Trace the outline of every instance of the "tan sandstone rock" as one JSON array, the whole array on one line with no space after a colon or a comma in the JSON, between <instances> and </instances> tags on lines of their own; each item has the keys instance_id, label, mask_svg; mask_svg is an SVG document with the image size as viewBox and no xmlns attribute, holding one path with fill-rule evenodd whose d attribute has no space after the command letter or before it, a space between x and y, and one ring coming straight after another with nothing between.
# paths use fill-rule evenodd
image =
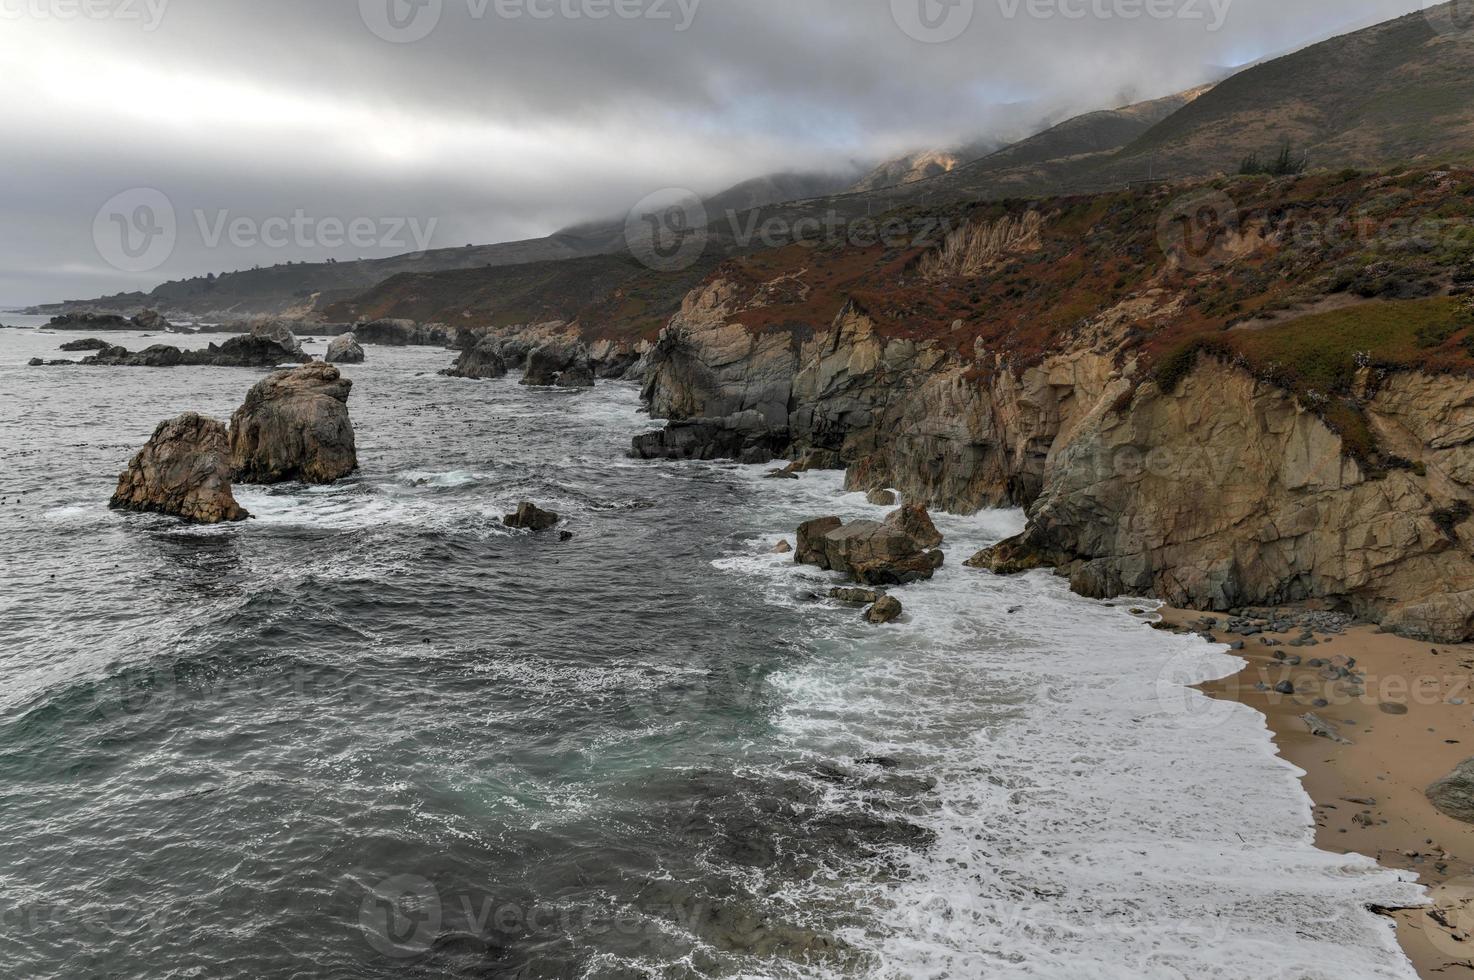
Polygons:
<instances>
[{"instance_id":1,"label":"tan sandstone rock","mask_svg":"<svg viewBox=\"0 0 1474 980\"><path fill-rule=\"evenodd\" d=\"M121 476L109 506L118 509L166 514L205 524L242 521L250 517L233 496L227 431L223 423L194 413L187 413L159 425L146 446L135 456Z\"/></svg>"},{"instance_id":2,"label":"tan sandstone rock","mask_svg":"<svg viewBox=\"0 0 1474 980\"><path fill-rule=\"evenodd\" d=\"M296 369L275 373L252 388L242 406L232 417L230 436L231 464L237 481L251 483L278 483L296 480L312 484L327 484L354 472L358 465L353 428L346 408L353 382L342 378L337 367L315 362Z\"/></svg>"}]
</instances>

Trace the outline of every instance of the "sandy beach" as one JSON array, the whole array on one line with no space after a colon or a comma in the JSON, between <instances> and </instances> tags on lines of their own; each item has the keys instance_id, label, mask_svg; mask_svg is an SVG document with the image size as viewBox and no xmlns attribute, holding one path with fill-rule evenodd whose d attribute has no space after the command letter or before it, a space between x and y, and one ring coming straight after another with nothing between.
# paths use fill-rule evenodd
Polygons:
<instances>
[{"instance_id":1,"label":"sandy beach","mask_svg":"<svg viewBox=\"0 0 1474 980\"><path fill-rule=\"evenodd\" d=\"M1422 978L1474 977L1474 826L1442 814L1430 803L1425 790L1474 754L1474 646L1433 645L1384 634L1369 624L1337 624L1334 616L1311 607L1256 611L1262 615L1243 617L1253 624L1294 625L1290 630L1255 632L1259 625L1231 624L1249 635L1229 630L1233 616L1163 608L1161 627L1195 632L1231 646L1249 663L1239 675L1204 686L1206 693L1252 706L1265 714L1283 756L1305 772L1304 783L1315 804L1318 845L1331 852L1368 854L1386 866L1415 873L1430 890L1430 908L1386 911L1397 921L1400 940Z\"/></svg>"}]
</instances>

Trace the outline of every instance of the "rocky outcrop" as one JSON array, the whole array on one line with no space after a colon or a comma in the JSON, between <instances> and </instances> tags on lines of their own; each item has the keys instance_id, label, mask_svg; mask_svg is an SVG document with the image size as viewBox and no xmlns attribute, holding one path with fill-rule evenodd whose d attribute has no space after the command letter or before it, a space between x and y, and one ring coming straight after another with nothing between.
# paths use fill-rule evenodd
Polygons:
<instances>
[{"instance_id":1,"label":"rocky outcrop","mask_svg":"<svg viewBox=\"0 0 1474 980\"><path fill-rule=\"evenodd\" d=\"M770 462L783 447L781 439L776 437L761 414L750 411L715 419L701 418L672 422L664 429L640 435L634 439L632 455L642 459L703 460L732 459L751 464Z\"/></svg>"},{"instance_id":2,"label":"rocky outcrop","mask_svg":"<svg viewBox=\"0 0 1474 980\"><path fill-rule=\"evenodd\" d=\"M453 367L442 372L447 377L482 380L498 379L506 376L509 370L500 353L502 342L495 337L484 337L475 346L463 351Z\"/></svg>"},{"instance_id":3,"label":"rocky outcrop","mask_svg":"<svg viewBox=\"0 0 1474 980\"><path fill-rule=\"evenodd\" d=\"M906 534L923 549L939 548L944 543L944 536L939 532L925 507L919 504L908 504L886 517L885 524Z\"/></svg>"},{"instance_id":4,"label":"rocky outcrop","mask_svg":"<svg viewBox=\"0 0 1474 980\"><path fill-rule=\"evenodd\" d=\"M65 352L79 352L107 350L114 346L110 342L95 338L87 339L63 343L59 349Z\"/></svg>"},{"instance_id":5,"label":"rocky outcrop","mask_svg":"<svg viewBox=\"0 0 1474 980\"><path fill-rule=\"evenodd\" d=\"M447 346L456 340L453 330L443 324L419 324L412 320L398 319L383 319L356 324L352 331L358 343L363 345L386 346Z\"/></svg>"},{"instance_id":6,"label":"rocky outcrop","mask_svg":"<svg viewBox=\"0 0 1474 980\"><path fill-rule=\"evenodd\" d=\"M899 600L891 596L883 596L866 611L866 621L875 625L886 625L899 619L904 613L903 605Z\"/></svg>"},{"instance_id":7,"label":"rocky outcrop","mask_svg":"<svg viewBox=\"0 0 1474 980\"><path fill-rule=\"evenodd\" d=\"M1474 759L1469 759L1460 765L1453 773L1429 787L1426 794L1428 798L1439 811L1455 819L1468 823L1474 823Z\"/></svg>"},{"instance_id":8,"label":"rocky outcrop","mask_svg":"<svg viewBox=\"0 0 1474 980\"><path fill-rule=\"evenodd\" d=\"M146 446L134 457L120 477L110 504L111 508L166 514L205 524L241 521L250 516L237 503L232 492L230 455L226 428L220 421L189 413L160 424Z\"/></svg>"},{"instance_id":9,"label":"rocky outcrop","mask_svg":"<svg viewBox=\"0 0 1474 980\"><path fill-rule=\"evenodd\" d=\"M327 364L360 364L364 362L366 356L363 348L357 341L352 333L346 333L335 338L330 343L324 359Z\"/></svg>"},{"instance_id":10,"label":"rocky outcrop","mask_svg":"<svg viewBox=\"0 0 1474 980\"><path fill-rule=\"evenodd\" d=\"M803 524L798 530L799 545L795 558L796 562L845 573L864 585L903 585L930 579L945 560L942 552L929 549L896 526L863 520L841 525L837 518L825 518Z\"/></svg>"},{"instance_id":11,"label":"rocky outcrop","mask_svg":"<svg viewBox=\"0 0 1474 980\"><path fill-rule=\"evenodd\" d=\"M310 360L293 338L290 348L271 338L251 334L232 338L219 345L212 343L204 350L185 351L170 345L153 345L140 352L131 352L120 346L88 347L98 352L77 362L58 360L39 363L32 366L62 366L78 364L84 366L163 367L199 366L268 368L287 363L304 363Z\"/></svg>"},{"instance_id":12,"label":"rocky outcrop","mask_svg":"<svg viewBox=\"0 0 1474 980\"><path fill-rule=\"evenodd\" d=\"M131 318L115 314L88 312L61 315L53 317L47 325L48 329L71 331L76 330L111 331L173 331L173 326L156 311L146 310Z\"/></svg>"},{"instance_id":13,"label":"rocky outcrop","mask_svg":"<svg viewBox=\"0 0 1474 980\"><path fill-rule=\"evenodd\" d=\"M587 348L582 343L566 340L556 340L542 344L531 351L527 358L525 373L521 383L528 386L547 387L593 387L595 382Z\"/></svg>"},{"instance_id":14,"label":"rocky outcrop","mask_svg":"<svg viewBox=\"0 0 1474 980\"><path fill-rule=\"evenodd\" d=\"M237 481L266 484L293 481L325 485L352 473L358 466L353 428L346 408L353 382L342 378L337 367L314 362L297 369L275 373L252 388L241 408L233 414L230 432L231 467Z\"/></svg>"},{"instance_id":15,"label":"rocky outcrop","mask_svg":"<svg viewBox=\"0 0 1474 980\"><path fill-rule=\"evenodd\" d=\"M528 530L539 532L550 530L557 526L561 518L557 513L542 510L530 502L521 502L516 512L505 517L503 522L508 528Z\"/></svg>"}]
</instances>

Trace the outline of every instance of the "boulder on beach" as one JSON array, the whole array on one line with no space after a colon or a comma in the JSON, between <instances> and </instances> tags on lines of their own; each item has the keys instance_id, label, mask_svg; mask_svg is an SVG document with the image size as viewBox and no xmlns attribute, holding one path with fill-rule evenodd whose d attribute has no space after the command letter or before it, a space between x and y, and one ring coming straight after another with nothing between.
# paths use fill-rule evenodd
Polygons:
<instances>
[{"instance_id":1,"label":"boulder on beach","mask_svg":"<svg viewBox=\"0 0 1474 980\"><path fill-rule=\"evenodd\" d=\"M241 482L270 484L296 480L312 484L328 484L355 471L358 465L354 434L347 407L353 383L342 377L337 367L320 362L271 375L251 389L242 407L233 414L230 433L231 462L235 478Z\"/></svg>"},{"instance_id":2,"label":"boulder on beach","mask_svg":"<svg viewBox=\"0 0 1474 980\"><path fill-rule=\"evenodd\" d=\"M206 525L245 520L249 515L233 498L228 437L224 423L189 412L159 425L146 446L133 458L121 476L109 506L115 509L168 514Z\"/></svg>"},{"instance_id":3,"label":"boulder on beach","mask_svg":"<svg viewBox=\"0 0 1474 980\"><path fill-rule=\"evenodd\" d=\"M1427 797L1438 810L1446 815L1467 823L1474 823L1474 757L1462 763L1448 776L1431 785L1426 792Z\"/></svg>"},{"instance_id":4,"label":"boulder on beach","mask_svg":"<svg viewBox=\"0 0 1474 980\"><path fill-rule=\"evenodd\" d=\"M444 376L458 378L480 380L493 380L505 377L509 369L501 354L501 342L496 338L487 336L481 339L473 346L463 351L452 368L441 372Z\"/></svg>"},{"instance_id":5,"label":"boulder on beach","mask_svg":"<svg viewBox=\"0 0 1474 980\"><path fill-rule=\"evenodd\" d=\"M883 625L896 621L903 614L904 610L901 601L891 596L883 596L866 612L866 619L870 624Z\"/></svg>"},{"instance_id":6,"label":"boulder on beach","mask_svg":"<svg viewBox=\"0 0 1474 980\"><path fill-rule=\"evenodd\" d=\"M359 364L365 362L365 353L363 348L357 341L352 333L344 333L331 341L324 359L327 364Z\"/></svg>"},{"instance_id":7,"label":"boulder on beach","mask_svg":"<svg viewBox=\"0 0 1474 980\"><path fill-rule=\"evenodd\" d=\"M519 503L516 513L508 515L504 518L504 523L508 528L528 530L539 532L550 530L558 524L560 517L556 513L542 510L530 502Z\"/></svg>"}]
</instances>

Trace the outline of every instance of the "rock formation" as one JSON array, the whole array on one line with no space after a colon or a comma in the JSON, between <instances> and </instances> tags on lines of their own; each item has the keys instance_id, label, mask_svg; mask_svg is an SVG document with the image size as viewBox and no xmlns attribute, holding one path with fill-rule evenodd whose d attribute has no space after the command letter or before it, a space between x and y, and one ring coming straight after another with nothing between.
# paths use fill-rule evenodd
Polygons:
<instances>
[{"instance_id":1,"label":"rock formation","mask_svg":"<svg viewBox=\"0 0 1474 980\"><path fill-rule=\"evenodd\" d=\"M554 340L538 346L528 355L525 375L521 383L530 386L593 387L595 382L587 348L579 342L566 340Z\"/></svg>"},{"instance_id":2,"label":"rock formation","mask_svg":"<svg viewBox=\"0 0 1474 980\"><path fill-rule=\"evenodd\" d=\"M925 507L919 504L908 504L886 517L885 524L905 533L921 547L927 549L940 547L944 541L944 537L937 529Z\"/></svg>"},{"instance_id":3,"label":"rock formation","mask_svg":"<svg viewBox=\"0 0 1474 980\"><path fill-rule=\"evenodd\" d=\"M516 513L508 515L504 518L504 524L510 528L528 530L539 532L550 530L558 525L560 519L559 514L542 510L530 502L521 502L518 507Z\"/></svg>"},{"instance_id":4,"label":"rock formation","mask_svg":"<svg viewBox=\"0 0 1474 980\"><path fill-rule=\"evenodd\" d=\"M61 344L59 349L65 352L73 352L100 351L107 350L114 346L110 342L95 338L82 339Z\"/></svg>"},{"instance_id":5,"label":"rock formation","mask_svg":"<svg viewBox=\"0 0 1474 980\"><path fill-rule=\"evenodd\" d=\"M329 347L324 359L327 364L359 364L365 362L365 353L363 348L357 341L352 333L347 333L339 336L330 342Z\"/></svg>"},{"instance_id":6,"label":"rock formation","mask_svg":"<svg viewBox=\"0 0 1474 980\"><path fill-rule=\"evenodd\" d=\"M902 604L899 600L891 596L883 596L865 613L867 622L877 625L884 625L896 621L904 612Z\"/></svg>"},{"instance_id":7,"label":"rock formation","mask_svg":"<svg viewBox=\"0 0 1474 980\"><path fill-rule=\"evenodd\" d=\"M903 585L930 579L945 560L942 552L929 549L899 527L872 521L856 521L846 525L833 518L824 518L801 525L798 531L799 544L795 559L798 564L812 564L824 569L843 572L865 585Z\"/></svg>"},{"instance_id":8,"label":"rock formation","mask_svg":"<svg viewBox=\"0 0 1474 980\"><path fill-rule=\"evenodd\" d=\"M487 337L480 340L475 346L463 351L452 368L446 370L440 373L449 377L482 380L498 379L507 375L509 369L500 354L501 342L493 337Z\"/></svg>"},{"instance_id":9,"label":"rock formation","mask_svg":"<svg viewBox=\"0 0 1474 980\"><path fill-rule=\"evenodd\" d=\"M57 315L48 324L48 329L71 331L76 330L115 331L173 331L173 326L154 310L145 310L135 317L129 318L116 314L88 312Z\"/></svg>"},{"instance_id":10,"label":"rock formation","mask_svg":"<svg viewBox=\"0 0 1474 980\"><path fill-rule=\"evenodd\" d=\"M212 524L245 520L249 515L234 499L231 483L231 467L227 432L223 423L191 412L160 424L147 444L132 460L121 476L110 504L112 508L174 515L197 523Z\"/></svg>"},{"instance_id":11,"label":"rock formation","mask_svg":"<svg viewBox=\"0 0 1474 980\"><path fill-rule=\"evenodd\" d=\"M382 319L354 325L352 332L359 343L364 345L385 346L447 346L455 340L455 334L444 324L419 324L412 320L398 319Z\"/></svg>"},{"instance_id":12,"label":"rock formation","mask_svg":"<svg viewBox=\"0 0 1474 980\"><path fill-rule=\"evenodd\" d=\"M358 469L353 428L346 408L353 382L342 378L337 367L316 362L296 369L276 373L254 386L232 418L230 433L231 466L238 482L277 483L295 480L312 484L328 484Z\"/></svg>"},{"instance_id":13,"label":"rock formation","mask_svg":"<svg viewBox=\"0 0 1474 980\"><path fill-rule=\"evenodd\" d=\"M32 361L32 366L86 366L159 367L199 366L270 368L286 363L304 363L310 360L293 338L291 347L284 346L278 340L263 336L245 335L232 338L219 345L212 343L204 350L185 351L170 345L153 345L140 352L130 352L125 347L108 345L100 341L87 341L88 348L98 352L77 362L65 360Z\"/></svg>"},{"instance_id":14,"label":"rock formation","mask_svg":"<svg viewBox=\"0 0 1474 980\"><path fill-rule=\"evenodd\" d=\"M1474 823L1474 759L1470 759L1461 764L1453 773L1429 787L1427 791L1428 798L1440 812L1463 822Z\"/></svg>"}]
</instances>

